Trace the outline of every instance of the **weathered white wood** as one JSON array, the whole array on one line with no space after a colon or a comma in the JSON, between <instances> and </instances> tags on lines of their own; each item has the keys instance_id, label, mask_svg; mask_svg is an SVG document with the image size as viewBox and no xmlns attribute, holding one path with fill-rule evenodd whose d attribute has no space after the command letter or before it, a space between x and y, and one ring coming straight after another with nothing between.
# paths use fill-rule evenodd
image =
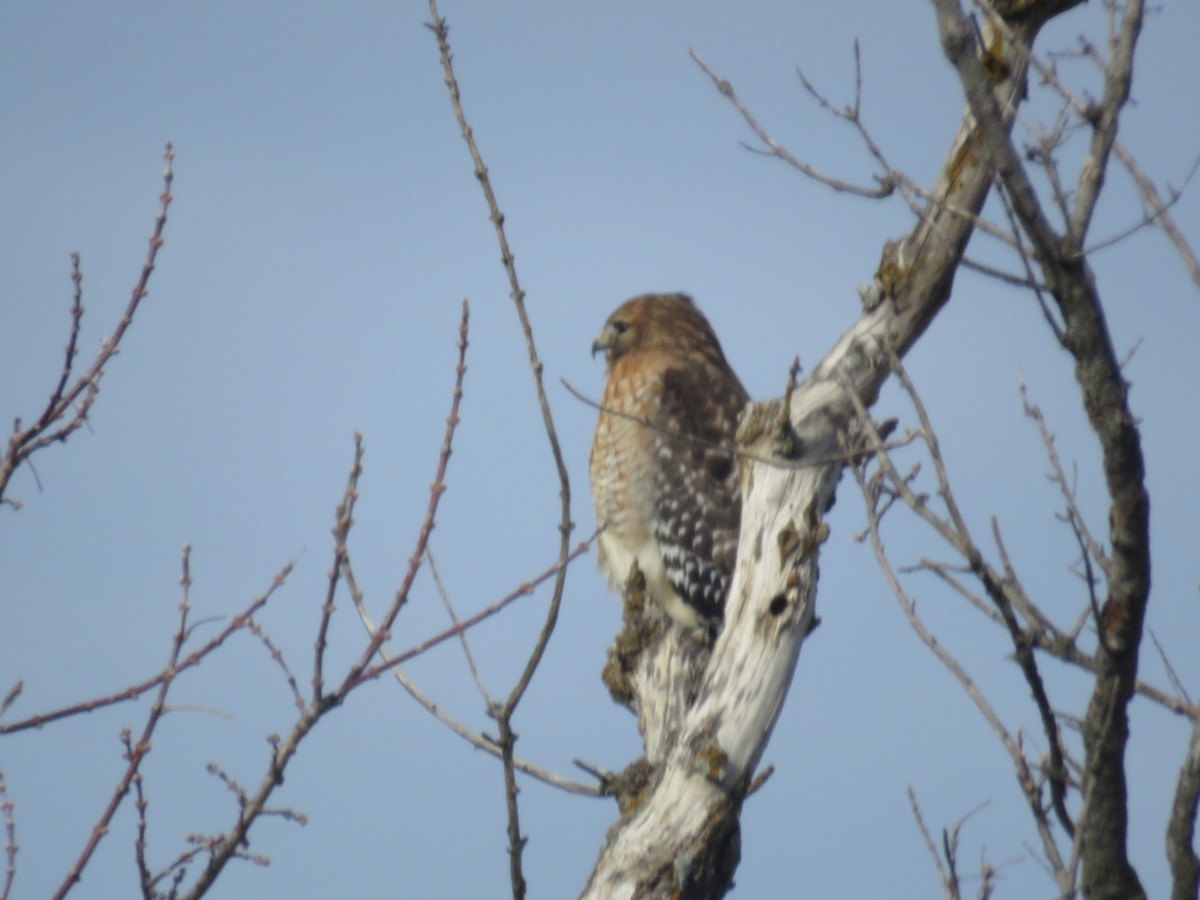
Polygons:
<instances>
[{"instance_id":1,"label":"weathered white wood","mask_svg":"<svg viewBox=\"0 0 1200 900\"><path fill-rule=\"evenodd\" d=\"M827 461L835 456L836 440L830 431L818 443L811 429L799 437L809 449L799 458L777 465L743 462L744 502L738 562L726 610L726 619L691 705L679 703L680 693L695 675L680 648L688 639L675 628L647 652L638 689L675 691L669 702L643 703L638 710L649 761L661 764L661 781L650 791L650 802L625 823L604 854L611 864L598 868L584 896L593 897L635 896L635 884L688 884L696 879L695 866L711 866L713 861L692 857L703 834L713 826L736 829L736 815L749 778L760 758L789 686L801 645L813 622L817 575L817 549L828 532L819 512L827 507L841 464ZM761 420L762 433L747 449L757 457L771 453L779 405L769 405L756 413L750 430ZM803 396L810 395L825 402L830 393L815 389L793 395L793 410L804 406ZM643 852L651 843L658 848L652 856ZM833 419L821 418L823 428L832 426ZM823 460L811 466L805 460Z\"/></svg>"}]
</instances>

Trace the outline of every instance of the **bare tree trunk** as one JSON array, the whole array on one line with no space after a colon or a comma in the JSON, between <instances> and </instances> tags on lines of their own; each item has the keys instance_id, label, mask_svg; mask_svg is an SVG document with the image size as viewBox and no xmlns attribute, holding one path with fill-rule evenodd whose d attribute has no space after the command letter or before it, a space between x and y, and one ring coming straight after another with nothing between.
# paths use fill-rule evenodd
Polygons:
<instances>
[{"instance_id":1,"label":"bare tree trunk","mask_svg":"<svg viewBox=\"0 0 1200 900\"><path fill-rule=\"evenodd\" d=\"M1084 409L1101 446L1106 487L1112 503L1109 516L1111 557L1105 567L1109 593L1097 623L1101 641L1095 685L1082 728L1086 757L1078 830L1082 834L1083 892L1087 898L1136 898L1146 896L1127 854L1127 792L1124 757L1129 734L1127 708L1134 691L1142 629L1150 586L1149 504L1138 426L1128 404L1128 388L1113 348L1102 304L1083 249L1116 135L1118 118L1130 94L1133 54L1142 26L1143 3L1133 0L1123 5L1110 41L1103 96L1090 116L1091 140L1063 233L1058 235L1046 217L999 115L1006 108L989 97L981 68L960 43L973 39L967 21L951 0L934 0L947 55L957 68L971 108L981 122L982 154L995 168L1021 226L1032 243L1043 277L1062 317L1061 343L1073 356Z\"/></svg>"}]
</instances>

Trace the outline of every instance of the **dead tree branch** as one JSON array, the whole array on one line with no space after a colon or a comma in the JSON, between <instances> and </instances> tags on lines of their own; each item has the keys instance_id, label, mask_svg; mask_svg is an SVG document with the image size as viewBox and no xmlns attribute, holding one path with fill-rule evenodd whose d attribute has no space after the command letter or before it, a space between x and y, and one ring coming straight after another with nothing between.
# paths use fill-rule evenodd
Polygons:
<instances>
[{"instance_id":1,"label":"dead tree branch","mask_svg":"<svg viewBox=\"0 0 1200 900\"><path fill-rule=\"evenodd\" d=\"M739 460L743 481L741 540L722 631L698 679L684 650L668 639L642 646L636 666L645 673L682 673L679 678L656 679L663 691L698 683L693 702L670 720L651 723L644 743L667 748L636 809L613 828L583 896L720 896L727 892L737 860L737 824L742 798L774 724L805 636L813 625L818 552L829 531L822 519L842 468L839 464L790 468ZM992 169L974 150L981 136L974 115L966 114L939 179L912 232L886 248L860 317L793 393L787 414L795 436L796 462L840 455L846 439L854 446L855 411L851 396L870 406L889 372L888 351L901 356L917 341L949 297L953 277L992 181ZM1005 64L991 86L1007 129L1025 88L1028 48L1043 22L1065 6L1053 3L1012 20L1016 41L998 41L993 51ZM750 407L738 440L754 454L775 456L779 403Z\"/></svg>"}]
</instances>

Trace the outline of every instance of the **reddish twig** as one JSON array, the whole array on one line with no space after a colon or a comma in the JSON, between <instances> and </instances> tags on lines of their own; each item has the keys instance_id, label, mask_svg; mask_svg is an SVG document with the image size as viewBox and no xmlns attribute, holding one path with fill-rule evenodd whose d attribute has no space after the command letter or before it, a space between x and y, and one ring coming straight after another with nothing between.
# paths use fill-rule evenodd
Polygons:
<instances>
[{"instance_id":1,"label":"reddish twig","mask_svg":"<svg viewBox=\"0 0 1200 900\"><path fill-rule=\"evenodd\" d=\"M493 702L476 663L465 631L460 631L459 635L460 645L468 668L486 706L490 707ZM435 588L449 617L452 624L456 626L460 624L458 616L447 590L443 582L431 549L426 554L431 576L434 582Z\"/></svg>"},{"instance_id":2,"label":"reddish twig","mask_svg":"<svg viewBox=\"0 0 1200 900\"><path fill-rule=\"evenodd\" d=\"M122 731L122 740L127 748L126 755L128 765L107 806L94 826L88 842L55 894L55 900L61 900L80 879L101 840L108 832L112 819L139 772L141 762L150 751L150 740L165 710L166 696L178 672L179 657L187 637L187 619L190 609L189 593L191 584L189 560L191 545L185 545L182 556L180 583L182 587L182 595L179 607L179 624L174 636L168 662L155 699L140 737L136 744L130 744L130 732L128 728Z\"/></svg>"},{"instance_id":3,"label":"reddish twig","mask_svg":"<svg viewBox=\"0 0 1200 900\"><path fill-rule=\"evenodd\" d=\"M23 690L23 681L17 680L13 685L0 703L0 717L6 712L19 697Z\"/></svg>"},{"instance_id":4,"label":"reddish twig","mask_svg":"<svg viewBox=\"0 0 1200 900\"><path fill-rule=\"evenodd\" d=\"M246 626L247 630L257 638L267 651L270 657L280 668L291 691L295 705L300 712L304 711L305 703L299 689L298 682L283 656L281 649L277 647L255 619L248 619Z\"/></svg>"},{"instance_id":5,"label":"reddish twig","mask_svg":"<svg viewBox=\"0 0 1200 900\"><path fill-rule=\"evenodd\" d=\"M137 815L137 836L135 842L135 856L143 900L155 900L154 881L149 869L146 857L146 850L148 846L146 812L148 804L144 794L142 775L140 769L134 774L133 785L135 796L134 804ZM134 749L131 742L129 729L123 729L121 737L126 753L126 758L133 759Z\"/></svg>"},{"instance_id":6,"label":"reddish twig","mask_svg":"<svg viewBox=\"0 0 1200 900\"><path fill-rule=\"evenodd\" d=\"M63 442L84 423L99 391L99 384L106 365L118 351L120 343L147 291L148 284L163 238L173 179L173 149L169 142L164 149L165 172L159 210L149 242L149 250L128 305L112 334L102 341L100 350L88 370L68 388L77 349L77 343L83 311L81 285L82 279L78 254L72 254L72 279L74 287L71 311L72 321L62 375L45 408L34 425L22 430L20 418L16 418L6 451L0 462L0 500L16 508L20 503L3 497L8 485L17 468L39 450L53 443Z\"/></svg>"},{"instance_id":7,"label":"reddish twig","mask_svg":"<svg viewBox=\"0 0 1200 900\"><path fill-rule=\"evenodd\" d=\"M8 900L16 873L16 858L18 847L16 836L15 819L13 815L13 804L8 796L2 771L0 771L0 812L3 816L5 835L5 876L2 889L0 889L0 900Z\"/></svg>"},{"instance_id":8,"label":"reddish twig","mask_svg":"<svg viewBox=\"0 0 1200 900\"><path fill-rule=\"evenodd\" d=\"M362 471L363 444L361 434L355 432L355 454L352 469L343 498L336 511L334 529L334 560L328 576L328 585L316 641L313 680L313 703L321 702L324 687L323 680L323 662L329 624L335 608L335 595L343 567L348 565L347 538L353 523L353 509L358 496L357 483ZM304 704L300 700L299 709L303 712Z\"/></svg>"},{"instance_id":9,"label":"reddish twig","mask_svg":"<svg viewBox=\"0 0 1200 900\"><path fill-rule=\"evenodd\" d=\"M294 563L289 562L275 576L268 590L260 595L241 613L234 617L226 627L204 645L177 662L173 670L165 669L149 679L115 694L89 700L47 713L42 713L8 725L0 725L0 736L34 728L40 728L55 721L84 713L88 713L107 706L136 699L145 693L161 685L167 680L197 665L218 648L234 633L248 626L254 614L263 607L278 588L282 586L293 569Z\"/></svg>"},{"instance_id":10,"label":"reddish twig","mask_svg":"<svg viewBox=\"0 0 1200 900\"><path fill-rule=\"evenodd\" d=\"M459 354L450 410L434 479L430 487L430 499L404 579L382 621L359 660L354 664L335 694L336 702L340 702L353 687L370 677L365 672L382 645L390 636L391 629L400 610L406 603L425 554L434 525L440 500L446 489L445 478L451 453L455 431L460 421L459 409L463 393L464 376L467 370L466 355L468 343L469 304L464 298L459 329Z\"/></svg>"}]
</instances>

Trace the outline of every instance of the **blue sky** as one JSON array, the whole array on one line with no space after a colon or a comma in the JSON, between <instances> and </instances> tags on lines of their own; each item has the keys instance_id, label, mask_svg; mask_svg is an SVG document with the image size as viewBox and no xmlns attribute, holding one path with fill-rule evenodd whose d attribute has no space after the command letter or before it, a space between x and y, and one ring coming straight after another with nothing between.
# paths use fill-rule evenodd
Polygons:
<instances>
[{"instance_id":1,"label":"blue sky","mask_svg":"<svg viewBox=\"0 0 1200 900\"><path fill-rule=\"evenodd\" d=\"M161 668L177 616L180 547L191 543L194 616L232 615L260 593L288 559L298 566L261 621L305 682L330 558L332 521L359 430L367 446L351 554L372 609L382 610L400 581L423 514L451 392L459 304L471 299L471 340L462 416L433 547L460 613L480 608L546 567L556 555L557 489L495 240L448 102L424 4L10 3L0 10L1 416L36 416L58 373L69 320L69 251L83 254L85 359L120 316L140 267L156 208L163 142L176 146L175 199L149 297L107 375L88 430L39 456L9 487L25 508L0 510L0 689L25 679L16 717L125 687ZM904 205L841 197L745 149L743 124L687 56L693 47L730 80L774 136L817 167L865 182L870 162L850 129L819 110L797 83L797 64L839 104L853 96L852 41L862 43L865 121L895 164L923 182L937 175L962 103L926 4L444 3L465 104L505 213L570 471L579 536L593 529L585 467L595 414L559 384L598 396L603 372L587 348L618 302L646 290L688 290L713 321L732 363L754 397L779 395L794 355L810 367L857 314L855 286L870 281L883 242L910 225ZM1053 885L1027 851L1036 841L1004 752L966 698L909 631L864 545L862 504L848 479L830 519L818 606L823 624L806 645L767 758L777 774L745 807L738 896L932 896L940 890L904 796L911 784L935 828L987 802L965 827L963 861L1003 863L999 897L1053 896ZM508 880L500 768L444 729L390 683L360 690L304 744L276 800L309 815L308 826L264 820L250 838L272 866L232 865L214 896L505 896ZM942 438L959 497L981 542L995 514L1029 590L1061 621L1072 621L1084 601L1035 429L1021 415L1018 374L1047 413L1062 455L1078 468L1084 510L1101 533L1108 514L1071 370L1028 295L961 272L952 302L908 359ZM1194 415L1200 299L1160 233L1146 230L1093 258L1119 353L1142 341L1129 368L1153 500L1154 589L1148 621L1190 691L1200 688ZM145 768L152 864L173 859L186 835L227 829L235 803L203 767L212 760L245 785L258 784L267 756L266 734L286 731L294 714L285 685L259 645L244 635L179 683ZM0 741L21 846L14 897L43 896L60 882L122 771L119 729L143 722L146 704L120 707ZM638 754L634 720L612 705L598 677L620 611L587 557L571 570L559 630L516 722L521 755L568 775L576 758L616 770ZM1193 51L1200 9L1176 1L1149 15L1121 137L1159 184L1182 182L1200 149ZM583 885L615 808L526 782L521 796L531 897L572 896ZM1187 728L1141 701L1133 705L1131 848L1152 897L1167 891L1162 829ZM1003 720L1040 748L1036 715L1000 635L933 582L909 582L933 628L993 696ZM471 636L491 690L507 691L537 633L545 590ZM460 653L449 644L412 665L412 676L465 722L491 729ZM87 898L135 893L133 807L126 805L76 893ZM446 625L431 582L422 579L395 632L401 648ZM1127 177L1114 166L1093 235L1118 233L1141 214ZM928 534L897 516L886 537L899 562L948 555ZM333 672L361 649L363 633L345 596L330 638ZM1095 3L1047 30L1042 47L1063 47L1103 24ZM1086 682L1049 664L1057 707L1081 710ZM1200 208L1192 192L1173 210L1185 235L1200 236ZM1147 643L1142 675L1165 685L1163 665ZM995 247L977 239L971 255L1012 265ZM913 419L893 390L878 412ZM1049 123L1052 104L1030 106L1029 122ZM1088 81L1084 64L1062 62L1064 73Z\"/></svg>"}]
</instances>

